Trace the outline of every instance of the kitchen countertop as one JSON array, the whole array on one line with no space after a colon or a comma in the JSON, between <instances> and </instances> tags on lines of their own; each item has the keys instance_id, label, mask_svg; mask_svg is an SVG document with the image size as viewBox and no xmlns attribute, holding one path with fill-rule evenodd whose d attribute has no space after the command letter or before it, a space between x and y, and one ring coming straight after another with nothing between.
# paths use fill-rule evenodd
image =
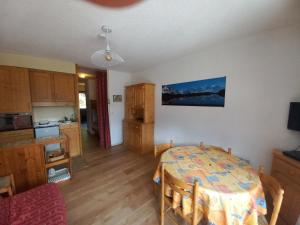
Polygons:
<instances>
[{"instance_id":1,"label":"kitchen countertop","mask_svg":"<svg viewBox=\"0 0 300 225\"><path fill-rule=\"evenodd\" d=\"M9 148L13 148L24 147L28 145L43 145L57 143L61 142L67 139L65 135L60 135L57 137L50 137L38 138L34 139L20 140L12 142L0 143L0 150Z\"/></svg>"}]
</instances>

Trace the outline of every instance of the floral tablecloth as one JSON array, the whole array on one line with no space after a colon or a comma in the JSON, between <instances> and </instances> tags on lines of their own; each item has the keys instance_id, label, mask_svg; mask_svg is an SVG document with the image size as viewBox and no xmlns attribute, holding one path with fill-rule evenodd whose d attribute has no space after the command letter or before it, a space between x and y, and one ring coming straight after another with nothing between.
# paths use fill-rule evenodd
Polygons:
<instances>
[{"instance_id":1,"label":"floral tablecloth","mask_svg":"<svg viewBox=\"0 0 300 225\"><path fill-rule=\"evenodd\" d=\"M163 153L161 157L160 164L155 172L154 179L155 183L160 183L160 166L163 162L166 170L174 176L188 183L194 184L195 180L199 182L199 202L200 208L198 209L209 222L210 225L257 225L258 216L267 214L265 197L259 177L256 171L245 161L237 157L218 150L213 146L198 147L196 146L181 146L172 148ZM182 206L184 214L191 214L191 199L182 199L178 193L172 193L168 191L168 195L173 196L173 207Z\"/></svg>"}]
</instances>

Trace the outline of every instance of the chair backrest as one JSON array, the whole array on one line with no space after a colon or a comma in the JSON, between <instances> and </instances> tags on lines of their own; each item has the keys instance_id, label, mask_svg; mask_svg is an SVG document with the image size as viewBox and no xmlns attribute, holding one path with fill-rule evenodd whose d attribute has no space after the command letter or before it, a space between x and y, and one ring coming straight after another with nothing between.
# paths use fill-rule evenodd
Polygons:
<instances>
[{"instance_id":1,"label":"chair backrest","mask_svg":"<svg viewBox=\"0 0 300 225\"><path fill-rule=\"evenodd\" d=\"M193 185L185 183L184 181L178 179L173 176L166 170L165 169L164 164L162 164L161 174L162 180L162 184L161 197L164 202L166 190L167 185L173 192L177 192L181 197L186 197L191 198L192 202L192 207L193 211L192 218L192 223L193 225L198 223L198 217L199 217L197 209L198 205L198 195L199 183L195 182ZM179 208L181 211L180 215L183 215L182 208Z\"/></svg>"},{"instance_id":2,"label":"chair backrest","mask_svg":"<svg viewBox=\"0 0 300 225\"><path fill-rule=\"evenodd\" d=\"M232 153L232 149L230 148L227 149L227 152L226 150L222 148L217 146L210 145L208 146L212 147L216 150L224 152L229 154L230 156ZM202 147L205 146L203 142L201 140L200 144L200 148L204 148Z\"/></svg>"},{"instance_id":3,"label":"chair backrest","mask_svg":"<svg viewBox=\"0 0 300 225\"><path fill-rule=\"evenodd\" d=\"M273 210L269 224L270 225L275 225L277 220L278 216L281 206L283 198L284 191L281 186L280 184L274 177L264 174L264 170L263 167L260 166L259 171L260 180L261 180L263 188L265 193L269 193L271 195L272 199L273 206Z\"/></svg>"},{"instance_id":4,"label":"chair backrest","mask_svg":"<svg viewBox=\"0 0 300 225\"><path fill-rule=\"evenodd\" d=\"M174 146L173 140L170 140L170 143L159 144L154 146L154 154L155 158L160 156L162 153L171 148Z\"/></svg>"}]
</instances>

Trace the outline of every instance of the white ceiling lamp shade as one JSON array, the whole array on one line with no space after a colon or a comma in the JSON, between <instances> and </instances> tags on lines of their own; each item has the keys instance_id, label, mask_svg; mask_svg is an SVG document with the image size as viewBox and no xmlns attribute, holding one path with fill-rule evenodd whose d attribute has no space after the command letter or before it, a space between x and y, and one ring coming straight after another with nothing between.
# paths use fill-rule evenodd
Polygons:
<instances>
[{"instance_id":1,"label":"white ceiling lamp shade","mask_svg":"<svg viewBox=\"0 0 300 225\"><path fill-rule=\"evenodd\" d=\"M108 33L109 35L112 31L108 26L104 25L101 28L104 33L100 35L105 38L106 44L106 48L101 50L99 50L92 54L91 59L92 63L96 66L102 68L107 68L120 64L124 62L124 59L119 55L115 52L112 51L110 47L109 42Z\"/></svg>"}]
</instances>

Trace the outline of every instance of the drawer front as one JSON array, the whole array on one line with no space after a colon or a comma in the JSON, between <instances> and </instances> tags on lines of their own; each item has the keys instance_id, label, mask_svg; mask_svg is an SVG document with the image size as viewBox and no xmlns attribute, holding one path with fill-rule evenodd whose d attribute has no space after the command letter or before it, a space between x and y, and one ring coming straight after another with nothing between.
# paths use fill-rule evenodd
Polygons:
<instances>
[{"instance_id":1,"label":"drawer front","mask_svg":"<svg viewBox=\"0 0 300 225\"><path fill-rule=\"evenodd\" d=\"M292 181L300 185L300 171L299 169L292 166L286 162L280 159L276 158L274 158L272 170L273 170L273 172L279 173L285 176Z\"/></svg>"}]
</instances>

